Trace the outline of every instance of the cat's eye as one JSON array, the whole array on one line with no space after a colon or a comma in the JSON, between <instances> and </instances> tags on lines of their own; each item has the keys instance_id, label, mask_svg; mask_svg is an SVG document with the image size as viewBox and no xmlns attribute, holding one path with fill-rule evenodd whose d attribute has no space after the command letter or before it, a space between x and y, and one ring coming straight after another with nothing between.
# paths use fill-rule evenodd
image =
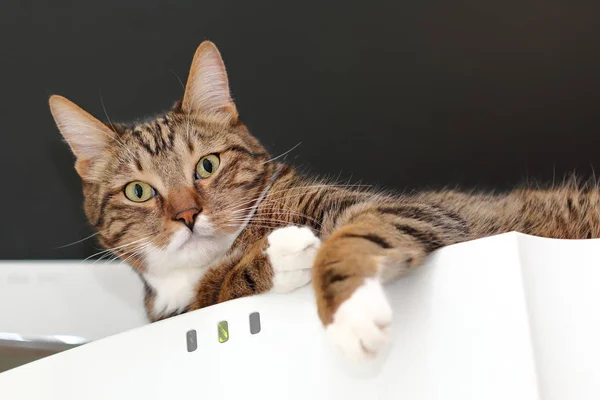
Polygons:
<instances>
[{"instance_id":1,"label":"cat's eye","mask_svg":"<svg viewBox=\"0 0 600 400\"><path fill-rule=\"evenodd\" d=\"M196 179L207 178L214 174L218 168L220 164L220 160L217 154L212 154L205 156L200 159L196 166L195 177Z\"/></svg>"},{"instance_id":2,"label":"cat's eye","mask_svg":"<svg viewBox=\"0 0 600 400\"><path fill-rule=\"evenodd\" d=\"M125 196L131 201L139 203L147 201L156 195L155 190L151 186L146 183L138 181L134 181L126 185L124 192Z\"/></svg>"}]
</instances>

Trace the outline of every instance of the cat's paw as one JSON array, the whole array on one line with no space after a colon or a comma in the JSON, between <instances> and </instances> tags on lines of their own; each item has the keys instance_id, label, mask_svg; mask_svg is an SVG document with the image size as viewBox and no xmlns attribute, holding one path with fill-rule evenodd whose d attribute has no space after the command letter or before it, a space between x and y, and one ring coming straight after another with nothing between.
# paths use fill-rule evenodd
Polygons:
<instances>
[{"instance_id":1,"label":"cat's paw","mask_svg":"<svg viewBox=\"0 0 600 400\"><path fill-rule=\"evenodd\" d=\"M311 271L316 255L321 243L320 239L314 235L312 231L307 227L290 226L277 229L270 233L267 239L269 245L265 251L268 256L274 272L272 292L285 293L290 292L308 284L311 279Z\"/></svg>"},{"instance_id":2,"label":"cat's paw","mask_svg":"<svg viewBox=\"0 0 600 400\"><path fill-rule=\"evenodd\" d=\"M334 344L340 347L347 359L358 362L375 357L381 351L388 341L392 314L392 310L380 282L375 279L367 279L363 285L357 288L351 296L340 305L334 314L332 322L326 327L327 334Z\"/></svg>"}]
</instances>

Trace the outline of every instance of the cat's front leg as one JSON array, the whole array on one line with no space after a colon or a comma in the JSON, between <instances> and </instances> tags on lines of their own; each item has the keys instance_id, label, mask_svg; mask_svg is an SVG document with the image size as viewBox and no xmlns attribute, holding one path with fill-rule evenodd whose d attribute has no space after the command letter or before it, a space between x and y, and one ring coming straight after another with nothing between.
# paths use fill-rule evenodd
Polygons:
<instances>
[{"instance_id":1,"label":"cat's front leg","mask_svg":"<svg viewBox=\"0 0 600 400\"><path fill-rule=\"evenodd\" d=\"M321 241L306 227L290 226L276 229L266 236L244 249L243 254L233 255L230 260L209 270L197 285L195 301L190 305L189 310L194 310L229 300L267 292L286 293L307 285L311 279L311 270Z\"/></svg>"},{"instance_id":2,"label":"cat's front leg","mask_svg":"<svg viewBox=\"0 0 600 400\"><path fill-rule=\"evenodd\" d=\"M374 357L383 349L388 340L392 314L391 308L383 288L383 283L400 275L404 271L420 265L429 251L427 243L416 237L416 229L410 230L399 224L394 224L395 216L379 215L376 212L357 216L349 223L340 228L324 241L318 254L313 269L313 282L319 315L328 335L335 345L339 346L348 359L358 361Z\"/></svg>"},{"instance_id":3,"label":"cat's front leg","mask_svg":"<svg viewBox=\"0 0 600 400\"><path fill-rule=\"evenodd\" d=\"M352 236L335 235L325 241L315 263L313 281L319 316L331 341L338 346L349 360L356 361L374 357L387 344L392 316L392 310L382 287L381 276L385 260L385 249L370 240Z\"/></svg>"}]
</instances>

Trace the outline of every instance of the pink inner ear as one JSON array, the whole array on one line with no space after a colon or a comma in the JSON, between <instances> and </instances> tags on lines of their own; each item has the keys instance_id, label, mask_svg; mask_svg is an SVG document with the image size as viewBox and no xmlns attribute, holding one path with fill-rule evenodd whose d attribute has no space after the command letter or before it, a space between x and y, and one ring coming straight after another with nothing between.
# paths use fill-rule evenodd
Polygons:
<instances>
[{"instance_id":1,"label":"pink inner ear","mask_svg":"<svg viewBox=\"0 0 600 400\"><path fill-rule=\"evenodd\" d=\"M108 133L108 129L104 129L93 125L84 125L72 123L70 126L64 128L65 130L72 130L79 133L65 134L64 137L71 146L78 159L85 160L91 160L102 155L106 148L109 142L113 140L112 135Z\"/></svg>"},{"instance_id":2,"label":"pink inner ear","mask_svg":"<svg viewBox=\"0 0 600 400\"><path fill-rule=\"evenodd\" d=\"M183 107L185 111L211 113L227 112L237 116L237 112L230 94L227 73L219 52L213 44L205 42L197 50L193 61L184 98Z\"/></svg>"},{"instance_id":3,"label":"pink inner ear","mask_svg":"<svg viewBox=\"0 0 600 400\"><path fill-rule=\"evenodd\" d=\"M58 96L53 96L50 100L50 107L56 123L62 135L70 146L78 161L91 160L102 155L109 143L115 139L115 133L100 121L73 103L66 99Z\"/></svg>"}]
</instances>

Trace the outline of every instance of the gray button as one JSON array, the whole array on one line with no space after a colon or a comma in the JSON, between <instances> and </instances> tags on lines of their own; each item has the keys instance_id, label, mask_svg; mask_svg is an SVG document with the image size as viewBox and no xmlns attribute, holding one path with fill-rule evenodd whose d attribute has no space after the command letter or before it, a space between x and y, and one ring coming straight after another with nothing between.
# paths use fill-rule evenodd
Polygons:
<instances>
[{"instance_id":1,"label":"gray button","mask_svg":"<svg viewBox=\"0 0 600 400\"><path fill-rule=\"evenodd\" d=\"M195 330L191 330L186 333L187 350L188 352L192 352L196 350L197 348L197 335Z\"/></svg>"},{"instance_id":2,"label":"gray button","mask_svg":"<svg viewBox=\"0 0 600 400\"><path fill-rule=\"evenodd\" d=\"M260 314L258 312L254 312L250 314L249 318L250 326L250 330L251 334L256 334L260 332L261 330Z\"/></svg>"}]
</instances>

